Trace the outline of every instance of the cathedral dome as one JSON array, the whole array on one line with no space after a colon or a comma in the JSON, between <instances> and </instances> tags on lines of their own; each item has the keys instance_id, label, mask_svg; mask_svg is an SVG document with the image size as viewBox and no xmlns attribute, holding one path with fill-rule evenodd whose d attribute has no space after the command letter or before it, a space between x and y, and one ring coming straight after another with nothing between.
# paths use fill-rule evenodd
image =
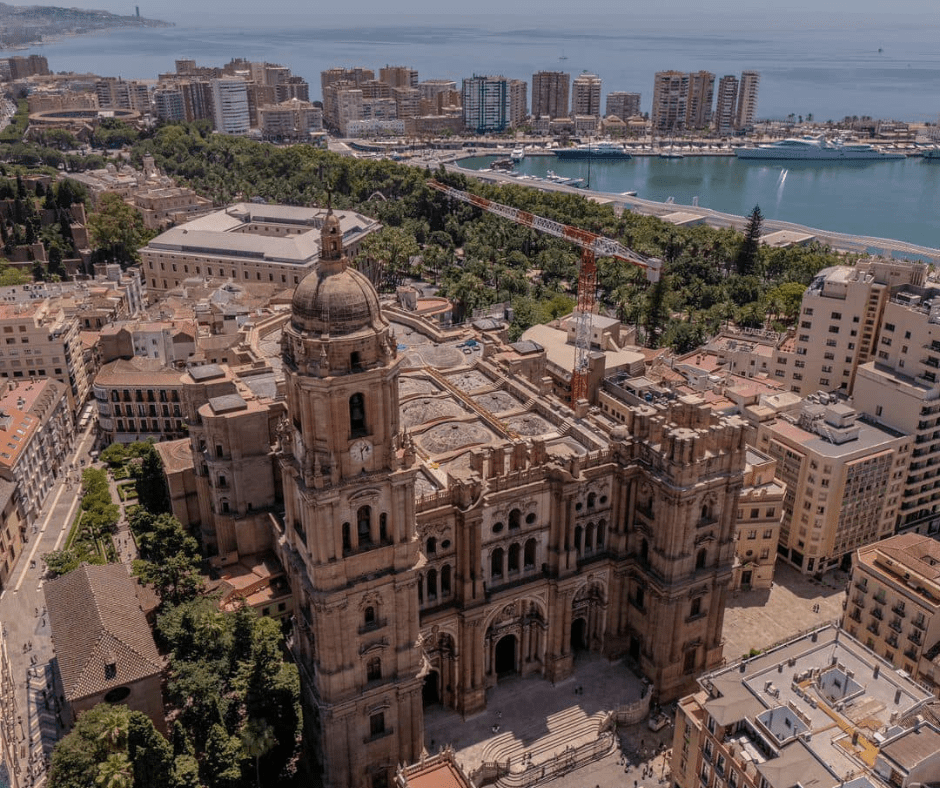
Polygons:
<instances>
[{"instance_id":1,"label":"cathedral dome","mask_svg":"<svg viewBox=\"0 0 940 788\"><path fill-rule=\"evenodd\" d=\"M348 261L343 251L341 225L330 209L322 226L320 257L317 267L300 282L293 295L291 324L299 331L332 336L348 335L368 327L378 328L384 325L377 293L369 280L361 273L348 267Z\"/></svg>"},{"instance_id":2,"label":"cathedral dome","mask_svg":"<svg viewBox=\"0 0 940 788\"><path fill-rule=\"evenodd\" d=\"M371 326L380 327L383 323L378 297L374 287L364 275L352 269L346 269L334 272L319 267L304 278L295 291L292 301L292 325L299 331L336 336L347 335Z\"/></svg>"}]
</instances>

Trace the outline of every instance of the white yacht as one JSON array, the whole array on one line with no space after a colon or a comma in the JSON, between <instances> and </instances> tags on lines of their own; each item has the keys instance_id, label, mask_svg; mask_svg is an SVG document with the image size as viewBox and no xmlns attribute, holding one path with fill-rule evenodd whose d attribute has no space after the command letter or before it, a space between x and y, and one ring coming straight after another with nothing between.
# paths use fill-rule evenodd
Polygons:
<instances>
[{"instance_id":1,"label":"white yacht","mask_svg":"<svg viewBox=\"0 0 940 788\"><path fill-rule=\"evenodd\" d=\"M840 141L827 141L824 137L803 136L805 137L785 139L769 144L734 149L738 159L753 160L804 160L808 161L823 160L855 161L860 160L893 160L906 158L903 153L895 152L890 153L879 150L868 144L860 143L847 144Z\"/></svg>"},{"instance_id":2,"label":"white yacht","mask_svg":"<svg viewBox=\"0 0 940 788\"><path fill-rule=\"evenodd\" d=\"M522 161L525 157L525 152L523 147L518 147L513 149L510 155L510 159L513 161Z\"/></svg>"}]
</instances>

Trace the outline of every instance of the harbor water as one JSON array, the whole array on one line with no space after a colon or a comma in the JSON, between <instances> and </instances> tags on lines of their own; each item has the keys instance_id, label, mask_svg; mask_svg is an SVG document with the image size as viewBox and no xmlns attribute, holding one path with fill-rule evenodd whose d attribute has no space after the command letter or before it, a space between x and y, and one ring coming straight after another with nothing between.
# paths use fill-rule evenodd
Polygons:
<instances>
[{"instance_id":1,"label":"harbor water","mask_svg":"<svg viewBox=\"0 0 940 788\"><path fill-rule=\"evenodd\" d=\"M664 202L671 200L680 205L697 205L727 213L746 216L758 204L764 217L837 232L899 240L935 248L940 247L940 161L929 162L919 158L889 161L833 162L740 161L732 156L688 156L672 160L647 155L626 160L563 160L550 156L528 156L514 166L517 173L544 177L550 170L561 176L583 178L592 190L610 193L636 192L640 198ZM497 158L508 158L508 152L500 157L477 157L460 160L459 166L469 169L485 169Z\"/></svg>"}]
</instances>

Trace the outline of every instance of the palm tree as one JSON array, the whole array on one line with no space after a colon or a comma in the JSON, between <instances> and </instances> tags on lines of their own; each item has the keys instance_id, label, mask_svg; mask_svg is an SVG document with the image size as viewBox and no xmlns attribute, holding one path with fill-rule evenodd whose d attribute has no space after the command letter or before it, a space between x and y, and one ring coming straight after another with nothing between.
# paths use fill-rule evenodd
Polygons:
<instances>
[{"instance_id":1,"label":"palm tree","mask_svg":"<svg viewBox=\"0 0 940 788\"><path fill-rule=\"evenodd\" d=\"M246 754L255 759L256 765L256 788L260 788L260 758L272 749L277 743L273 729L264 719L251 719L241 730L240 737Z\"/></svg>"},{"instance_id":2,"label":"palm tree","mask_svg":"<svg viewBox=\"0 0 940 788\"><path fill-rule=\"evenodd\" d=\"M104 710L101 721L99 738L104 742L106 750L112 753L123 748L126 742L129 721L127 708L123 706L111 705Z\"/></svg>"},{"instance_id":3,"label":"palm tree","mask_svg":"<svg viewBox=\"0 0 940 788\"><path fill-rule=\"evenodd\" d=\"M131 788L133 784L132 766L127 754L123 752L119 753L113 753L103 762L98 764L98 773L95 779L95 783L102 788Z\"/></svg>"}]
</instances>

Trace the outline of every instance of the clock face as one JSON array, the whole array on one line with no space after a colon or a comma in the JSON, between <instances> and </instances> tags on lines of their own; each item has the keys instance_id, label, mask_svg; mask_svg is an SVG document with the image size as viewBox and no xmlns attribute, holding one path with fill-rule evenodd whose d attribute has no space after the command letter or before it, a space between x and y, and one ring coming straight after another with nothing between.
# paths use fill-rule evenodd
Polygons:
<instances>
[{"instance_id":1,"label":"clock face","mask_svg":"<svg viewBox=\"0 0 940 788\"><path fill-rule=\"evenodd\" d=\"M350 448L350 456L354 462L364 463L370 459L373 453L373 446L368 440L360 439L353 443Z\"/></svg>"}]
</instances>

